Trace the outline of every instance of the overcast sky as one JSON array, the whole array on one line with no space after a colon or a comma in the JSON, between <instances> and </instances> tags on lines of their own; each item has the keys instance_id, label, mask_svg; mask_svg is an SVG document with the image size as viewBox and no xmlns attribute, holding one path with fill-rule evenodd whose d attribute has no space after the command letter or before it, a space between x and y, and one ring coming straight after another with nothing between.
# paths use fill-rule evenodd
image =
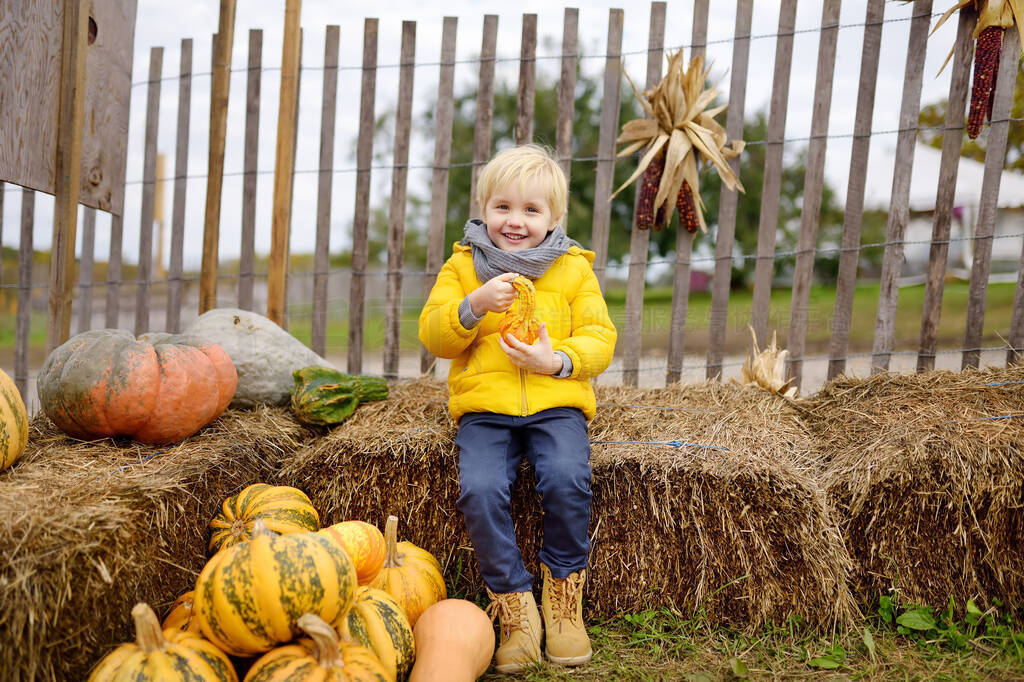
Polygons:
<instances>
[{"instance_id":1,"label":"overcast sky","mask_svg":"<svg viewBox=\"0 0 1024 682\"><path fill-rule=\"evenodd\" d=\"M307 0L302 3L303 63L296 170L313 172L318 165L325 26L336 23L342 27L331 241L332 252L348 245L354 198L354 151L358 117L363 18L379 18L377 114L392 107L397 95L401 21L416 21L415 116L420 116L436 95L443 16L458 17L456 87L461 92L474 90L484 14L499 14L497 78L516 86L523 13L538 14L538 81L552 82L559 75L564 4L528 0L514 5L492 1L450 0L444 3L396 1L388 2ZM194 38L189 176L206 175L211 39L217 27L218 2L139 0L135 34L124 237L125 260L137 262L146 86L151 47L164 46L159 151L167 155L167 174L173 172L180 40ZM264 30L259 169L273 171L284 9L284 0L247 0L239 3L235 29L225 171L228 175L242 170L248 30ZM860 66L866 0L843 2L829 132L827 159L829 180L842 198L845 192ZM622 7L625 20L623 46L625 68L637 83L644 81L650 2L578 3L581 70L598 78L603 71L609 8ZM873 124L872 155L890 154L895 146L911 5L886 1L882 54ZM804 1L798 9L786 132L788 152L804 147L810 128L822 3ZM767 111L771 91L778 18L778 0L755 0L746 106L746 112ZM736 2L711 1L708 37L713 80L720 80L727 100ZM292 252L312 251L315 231L316 174L297 174L294 189ZM935 77L955 37L955 19L929 38L922 101L926 104L946 97L950 69ZM237 174L224 178L220 254L235 258L239 251L242 182ZM186 267L198 267L201 250L206 181L199 176L188 181L185 251ZM692 2L667 3L666 47L688 46L691 34ZM269 251L273 178L270 173L259 176L256 234L257 251ZM53 198L37 195L35 248L49 249ZM3 245L16 245L21 193L8 191L4 205ZM433 140L415 131L409 161L414 166L431 163ZM96 258L107 259L109 217L101 214L97 226ZM409 175L410 191L428 197L429 170L413 168ZM374 197L385 196L390 189L390 173L375 170L371 176ZM453 161L470 160L472 150L453 150ZM165 222L170 223L171 198L168 190ZM944 11L949 2L936 2L936 12ZM628 85L623 84L623 96L630 96Z\"/></svg>"}]
</instances>

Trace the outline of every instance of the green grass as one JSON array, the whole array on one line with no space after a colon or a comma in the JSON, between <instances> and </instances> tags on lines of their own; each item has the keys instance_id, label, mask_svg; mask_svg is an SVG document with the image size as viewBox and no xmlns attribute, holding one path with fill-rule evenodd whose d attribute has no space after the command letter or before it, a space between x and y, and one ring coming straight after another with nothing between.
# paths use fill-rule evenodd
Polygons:
<instances>
[{"instance_id":1,"label":"green grass","mask_svg":"<svg viewBox=\"0 0 1024 682\"><path fill-rule=\"evenodd\" d=\"M595 655L590 663L577 669L565 669L543 662L516 677L525 680L539 682L559 680L714 680L784 678L788 679L925 680L981 680L1024 679L1024 635L1017 620L993 611L982 613L971 603L958 617L956 608L938 613L916 605L895 605L890 597L887 605L866 616L862 625L848 632L823 635L794 622L764 629L752 635L725 628L710 627L702 617L689 618L665 609L626 614L589 624ZM492 667L482 680L509 679L494 672Z\"/></svg>"}]
</instances>

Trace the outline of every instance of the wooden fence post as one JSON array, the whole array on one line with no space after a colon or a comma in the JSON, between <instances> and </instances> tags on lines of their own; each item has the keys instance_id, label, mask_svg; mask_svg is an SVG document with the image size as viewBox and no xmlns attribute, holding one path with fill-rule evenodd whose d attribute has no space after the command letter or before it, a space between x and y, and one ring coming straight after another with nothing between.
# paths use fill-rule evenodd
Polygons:
<instances>
[{"instance_id":1,"label":"wooden fence post","mask_svg":"<svg viewBox=\"0 0 1024 682\"><path fill-rule=\"evenodd\" d=\"M167 309L165 319L166 332L175 333L181 332L181 321L183 257L188 164L188 150L190 134L190 118L193 39L182 39L181 44L175 161L172 207L170 256L167 277Z\"/></svg>"},{"instance_id":2,"label":"wooden fence post","mask_svg":"<svg viewBox=\"0 0 1024 682\"><path fill-rule=\"evenodd\" d=\"M497 15L485 15L484 19L479 74L474 133L473 162L471 178L469 217L479 217L483 212L476 199L476 190L479 173L490 157L492 124L494 103L494 79L496 60L496 41L498 21Z\"/></svg>"},{"instance_id":3,"label":"wooden fence post","mask_svg":"<svg viewBox=\"0 0 1024 682\"><path fill-rule=\"evenodd\" d=\"M230 83L230 71L236 8L236 0L221 0L219 13L217 38L214 42L214 66L212 80L209 133L209 146L206 203L200 280L199 313L203 313L217 306L217 282L221 197L223 181L226 124Z\"/></svg>"},{"instance_id":4,"label":"wooden fence post","mask_svg":"<svg viewBox=\"0 0 1024 682\"><path fill-rule=\"evenodd\" d=\"M349 373L357 374L362 371L366 277L368 253L369 195L373 159L374 111L377 60L378 19L366 18L364 24L364 30L359 128L357 148L357 167L353 224L353 238L349 307L349 327L347 369Z\"/></svg>"},{"instance_id":5,"label":"wooden fence post","mask_svg":"<svg viewBox=\"0 0 1024 682\"><path fill-rule=\"evenodd\" d=\"M639 228L636 223L636 207L631 231L629 264L626 299L625 327L630 333L624 334L623 371L623 385L638 386L640 357L642 352L643 300L650 234L648 230ZM663 58L666 3L661 1L651 2L651 10L645 88L653 88L660 81ZM643 182L641 178L636 181L637 185Z\"/></svg>"},{"instance_id":6,"label":"wooden fence post","mask_svg":"<svg viewBox=\"0 0 1024 682\"><path fill-rule=\"evenodd\" d=\"M334 139L335 132L340 26L330 25L326 27L322 97L321 126L317 205L316 239L315 243L311 338L313 351L324 357L326 350L326 315L328 292L330 237L330 221L333 183Z\"/></svg>"},{"instance_id":7,"label":"wooden fence post","mask_svg":"<svg viewBox=\"0 0 1024 682\"><path fill-rule=\"evenodd\" d=\"M249 32L245 131L244 146L241 238L239 268L238 308L253 311L255 306L253 299L255 260L255 223L258 174L259 121L262 65L262 30L252 28Z\"/></svg>"},{"instance_id":8,"label":"wooden fence post","mask_svg":"<svg viewBox=\"0 0 1024 682\"><path fill-rule=\"evenodd\" d=\"M79 271L78 320L78 334L87 331L91 328L93 287L96 209L87 206L84 211L83 222L81 258Z\"/></svg>"},{"instance_id":9,"label":"wooden fence post","mask_svg":"<svg viewBox=\"0 0 1024 682\"><path fill-rule=\"evenodd\" d=\"M709 341L705 372L706 379L721 378L727 327L728 303L731 287L733 249L738 208L738 189L729 189L723 182L720 192L718 227L715 248L715 263L712 284L711 309L709 323ZM742 139L749 58L753 0L738 0L734 31L733 50L726 128L728 140ZM739 177L740 157L733 157L728 162L733 172Z\"/></svg>"},{"instance_id":10,"label":"wooden fence post","mask_svg":"<svg viewBox=\"0 0 1024 682\"><path fill-rule=\"evenodd\" d=\"M155 196L157 144L163 51L162 47L151 48L144 145L143 178L139 240L139 252L137 276L134 332L137 336L149 331L150 293L150 281L152 276L153 254L152 246Z\"/></svg>"},{"instance_id":11,"label":"wooden fence post","mask_svg":"<svg viewBox=\"0 0 1024 682\"><path fill-rule=\"evenodd\" d=\"M890 208L886 229L886 243L883 260L870 373L875 374L888 370L890 357L894 342L894 327L898 298L898 284L903 262L903 242L906 226L909 221L909 194L917 135L924 64L932 6L932 0L915 0L908 44L900 114Z\"/></svg>"},{"instance_id":12,"label":"wooden fence post","mask_svg":"<svg viewBox=\"0 0 1024 682\"><path fill-rule=\"evenodd\" d=\"M33 270L33 254L35 191L23 187L21 194L21 215L18 270L17 309L16 315L14 381L27 407L30 399L28 394L29 376L29 350L32 312Z\"/></svg>"},{"instance_id":13,"label":"wooden fence post","mask_svg":"<svg viewBox=\"0 0 1024 682\"><path fill-rule=\"evenodd\" d=\"M444 237L447 212L447 200L453 131L454 105L453 97L457 17L445 17L443 22L436 118L433 169L431 184L431 204L427 243L426 270L424 277L425 293L429 290L441 267L447 247ZM425 374L434 372L434 357L423 347L421 351L420 373Z\"/></svg>"},{"instance_id":14,"label":"wooden fence post","mask_svg":"<svg viewBox=\"0 0 1024 682\"><path fill-rule=\"evenodd\" d=\"M571 175L573 126L575 97L576 73L578 62L578 8L565 8L564 12L562 46L561 69L557 95L558 99L558 117L556 131L556 154L568 183Z\"/></svg>"},{"instance_id":15,"label":"wooden fence post","mask_svg":"<svg viewBox=\"0 0 1024 682\"><path fill-rule=\"evenodd\" d=\"M416 23L412 21L402 21L402 33L399 87L396 116L394 155L390 200L387 248L388 254L388 268L386 282L385 323L385 342L383 352L383 376L393 378L398 378L400 347L402 273L404 257L404 244L409 147L412 119L413 86L415 69L415 53Z\"/></svg>"},{"instance_id":16,"label":"wooden fence post","mask_svg":"<svg viewBox=\"0 0 1024 682\"><path fill-rule=\"evenodd\" d=\"M78 205L80 187L85 87L85 74L88 22L91 3L65 0L62 32L60 101L58 112L58 140L55 158L55 198L53 224L52 255L50 266L49 312L47 326L47 352L69 339Z\"/></svg>"},{"instance_id":17,"label":"wooden fence post","mask_svg":"<svg viewBox=\"0 0 1024 682\"><path fill-rule=\"evenodd\" d=\"M299 22L302 0L286 0L284 30L274 182L271 244L268 266L268 290L267 317L280 326L285 327L286 276L288 263L295 142L296 138L298 81L301 40Z\"/></svg>"},{"instance_id":18,"label":"wooden fence post","mask_svg":"<svg viewBox=\"0 0 1024 682\"><path fill-rule=\"evenodd\" d=\"M515 144L520 145L532 142L534 125L535 85L537 28L537 14L523 14L519 83L517 97L517 110L514 134Z\"/></svg>"},{"instance_id":19,"label":"wooden fence post","mask_svg":"<svg viewBox=\"0 0 1024 682\"><path fill-rule=\"evenodd\" d=\"M850 167L843 223L827 375L829 380L844 372L849 343L854 291L859 257L868 155L870 147L875 94L880 57L881 35L884 16L884 0L869 0L866 14Z\"/></svg>"},{"instance_id":20,"label":"wooden fence post","mask_svg":"<svg viewBox=\"0 0 1024 682\"><path fill-rule=\"evenodd\" d=\"M607 274L607 263L611 207L610 199L614 180L615 144L618 134L621 99L621 58L624 17L622 9L609 9L609 16L598 148L597 153L598 159L595 172L595 194L593 212L591 247L595 253L594 270L603 291Z\"/></svg>"}]
</instances>

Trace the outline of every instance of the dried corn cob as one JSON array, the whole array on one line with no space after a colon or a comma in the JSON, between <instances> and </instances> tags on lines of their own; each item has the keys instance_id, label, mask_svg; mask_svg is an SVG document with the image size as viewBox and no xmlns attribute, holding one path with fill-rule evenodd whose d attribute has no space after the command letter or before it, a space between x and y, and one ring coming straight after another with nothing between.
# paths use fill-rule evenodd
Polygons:
<instances>
[{"instance_id":1,"label":"dried corn cob","mask_svg":"<svg viewBox=\"0 0 1024 682\"><path fill-rule=\"evenodd\" d=\"M684 180L676 199L676 207L679 213L680 219L680 224L689 234L695 234L700 228L700 223L696 211L694 200L690 186L686 180Z\"/></svg>"},{"instance_id":2,"label":"dried corn cob","mask_svg":"<svg viewBox=\"0 0 1024 682\"><path fill-rule=\"evenodd\" d=\"M966 129L969 139L976 139L981 131L984 122L991 119L991 113L994 94L996 77L999 69L1000 57L1004 29L997 26L989 26L982 31L978 37L974 60L974 71L970 106Z\"/></svg>"},{"instance_id":3,"label":"dried corn cob","mask_svg":"<svg viewBox=\"0 0 1024 682\"><path fill-rule=\"evenodd\" d=\"M636 224L639 229L657 229L657 217L654 207L654 201L657 194L665 163L665 157L663 153L655 156L651 161L642 175L636 211Z\"/></svg>"}]
</instances>

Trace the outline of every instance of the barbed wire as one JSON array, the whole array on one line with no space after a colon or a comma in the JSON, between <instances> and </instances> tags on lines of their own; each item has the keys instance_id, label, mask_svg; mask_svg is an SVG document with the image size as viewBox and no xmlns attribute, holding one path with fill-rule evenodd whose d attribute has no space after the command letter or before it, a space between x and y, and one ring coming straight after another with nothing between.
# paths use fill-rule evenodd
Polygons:
<instances>
[{"instance_id":1,"label":"barbed wire","mask_svg":"<svg viewBox=\"0 0 1024 682\"><path fill-rule=\"evenodd\" d=\"M884 19L876 22L854 22L845 24L839 23L803 28L785 32L758 33L739 37L740 40L754 41L812 33L817 33L830 29L842 30L907 22L913 20L915 16ZM497 63L511 63L524 61L521 56L496 56L486 60L479 57L452 60L444 62L440 61L411 62L407 64L401 62L377 64L371 70L383 70L400 68L409 65L419 68L466 64L479 64L484 61ZM651 51L647 48L623 51L617 54L587 54L580 52L563 52L545 55L537 55L528 61L536 62L560 60L567 58L574 58L581 61L600 60L647 55ZM283 67L272 65L253 69L247 66L228 69L232 74L245 73L256 70L263 72L281 72ZM182 77L179 73L156 79L148 79L132 82L130 87L134 88L148 85L153 82L177 81ZM737 36L707 40L700 46L708 46L732 43L737 42ZM690 49L696 45L689 43L682 43L662 48L665 52L685 49ZM320 72L326 69L324 65L302 65L299 72ZM337 71L362 71L367 69L362 65L337 65ZM187 75L192 78L212 76L213 70L193 72ZM941 13L930 13L930 18L940 17Z\"/></svg>"}]
</instances>

